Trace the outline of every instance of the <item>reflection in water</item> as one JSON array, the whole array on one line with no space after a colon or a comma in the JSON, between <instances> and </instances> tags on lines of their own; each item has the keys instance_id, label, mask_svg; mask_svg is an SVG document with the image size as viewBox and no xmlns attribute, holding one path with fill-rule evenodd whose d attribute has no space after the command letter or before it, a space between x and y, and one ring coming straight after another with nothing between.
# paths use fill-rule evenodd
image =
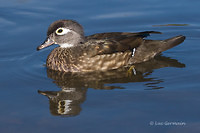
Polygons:
<instances>
[{"instance_id":1,"label":"reflection in water","mask_svg":"<svg viewBox=\"0 0 200 133\"><path fill-rule=\"evenodd\" d=\"M134 65L134 69L127 68L123 68L115 70L111 70L104 72L77 73L73 74L74 73L69 73L59 72L47 69L47 74L49 78L53 79L55 84L59 86L62 89L59 91L39 91L37 92L48 97L49 98L50 110L52 115L77 116L81 110L80 104L84 102L86 98L86 93L88 88L99 89L125 89L118 86L106 86L106 84L118 83L139 82L145 82L144 86L145 85L150 89L159 89L164 87L159 86L159 83L164 82L162 79L154 78L148 78L148 76L152 74L153 70L165 67L177 67L181 68L186 66L184 64L180 63L176 60L161 56L157 56L157 57L147 62L142 63Z\"/></svg>"},{"instance_id":2,"label":"reflection in water","mask_svg":"<svg viewBox=\"0 0 200 133\"><path fill-rule=\"evenodd\" d=\"M74 116L79 114L81 110L80 104L84 102L86 97L86 93L87 89L83 88L65 88L63 86L61 91L38 91L39 93L48 97L49 98L50 110L52 115L61 115Z\"/></svg>"}]
</instances>

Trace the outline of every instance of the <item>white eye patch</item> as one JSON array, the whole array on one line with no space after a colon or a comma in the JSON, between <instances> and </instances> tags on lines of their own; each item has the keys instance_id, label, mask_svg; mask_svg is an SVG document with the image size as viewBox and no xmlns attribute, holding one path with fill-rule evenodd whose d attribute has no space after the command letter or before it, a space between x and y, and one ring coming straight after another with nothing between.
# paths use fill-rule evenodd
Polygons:
<instances>
[{"instance_id":1,"label":"white eye patch","mask_svg":"<svg viewBox=\"0 0 200 133\"><path fill-rule=\"evenodd\" d=\"M68 33L72 31L71 30L66 28L61 27L57 29L56 32L57 35L63 35Z\"/></svg>"}]
</instances>

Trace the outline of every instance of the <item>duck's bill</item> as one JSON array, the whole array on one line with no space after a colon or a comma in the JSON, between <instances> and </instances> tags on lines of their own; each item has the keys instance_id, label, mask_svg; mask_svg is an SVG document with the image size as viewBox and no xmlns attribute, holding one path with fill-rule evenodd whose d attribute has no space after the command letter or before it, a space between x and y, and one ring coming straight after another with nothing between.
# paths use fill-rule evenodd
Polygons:
<instances>
[{"instance_id":1,"label":"duck's bill","mask_svg":"<svg viewBox=\"0 0 200 133\"><path fill-rule=\"evenodd\" d=\"M54 44L54 41L48 38L47 38L44 43L37 47L37 51L52 45Z\"/></svg>"}]
</instances>

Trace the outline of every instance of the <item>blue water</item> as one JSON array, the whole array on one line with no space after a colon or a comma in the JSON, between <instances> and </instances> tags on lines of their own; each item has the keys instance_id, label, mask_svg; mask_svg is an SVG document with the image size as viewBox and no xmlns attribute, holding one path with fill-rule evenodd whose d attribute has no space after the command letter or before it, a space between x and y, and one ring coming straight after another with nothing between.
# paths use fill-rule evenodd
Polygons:
<instances>
[{"instance_id":1,"label":"blue water","mask_svg":"<svg viewBox=\"0 0 200 133\"><path fill-rule=\"evenodd\" d=\"M193 133L200 131L200 73L199 68L200 64L199 60L200 54L200 13L199 11L200 1L196 0L184 0L180 1L168 0L117 0L119 1L109 0L94 1L68 0L45 1L37 0L11 0L7 1L0 1L0 30L1 34L0 51L0 116L0 133L51 133L55 132L84 133L131 133L135 132L144 133L164 132L171 133L180 132L184 133L189 132ZM151 62L136 67L136 75L131 75L127 76L127 70L122 70L112 71L105 73L94 73L90 75L77 75L73 76L60 73L54 73L46 69L45 62L47 56L54 47L50 47L44 50L37 52L36 47L42 43L45 39L48 26L54 21L59 19L72 19L77 21L84 26L86 35L103 32L119 31L134 32L152 30L163 32L161 35L153 35L148 39L166 39L178 35L186 35L186 40L182 44L165 52Z\"/></svg>"}]
</instances>

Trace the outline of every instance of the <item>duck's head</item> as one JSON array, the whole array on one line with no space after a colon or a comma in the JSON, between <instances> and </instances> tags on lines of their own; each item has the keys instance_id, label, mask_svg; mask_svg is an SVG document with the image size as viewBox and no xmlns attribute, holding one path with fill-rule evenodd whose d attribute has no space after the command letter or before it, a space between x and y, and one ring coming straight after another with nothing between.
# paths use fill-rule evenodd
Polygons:
<instances>
[{"instance_id":1,"label":"duck's head","mask_svg":"<svg viewBox=\"0 0 200 133\"><path fill-rule=\"evenodd\" d=\"M37 47L37 50L39 50L49 46L53 44L57 44L61 47L63 48L72 47L80 44L84 42L85 41L84 32L82 26L76 22L72 20L60 20L53 22L49 27L47 33L47 37L43 44Z\"/></svg>"}]
</instances>

